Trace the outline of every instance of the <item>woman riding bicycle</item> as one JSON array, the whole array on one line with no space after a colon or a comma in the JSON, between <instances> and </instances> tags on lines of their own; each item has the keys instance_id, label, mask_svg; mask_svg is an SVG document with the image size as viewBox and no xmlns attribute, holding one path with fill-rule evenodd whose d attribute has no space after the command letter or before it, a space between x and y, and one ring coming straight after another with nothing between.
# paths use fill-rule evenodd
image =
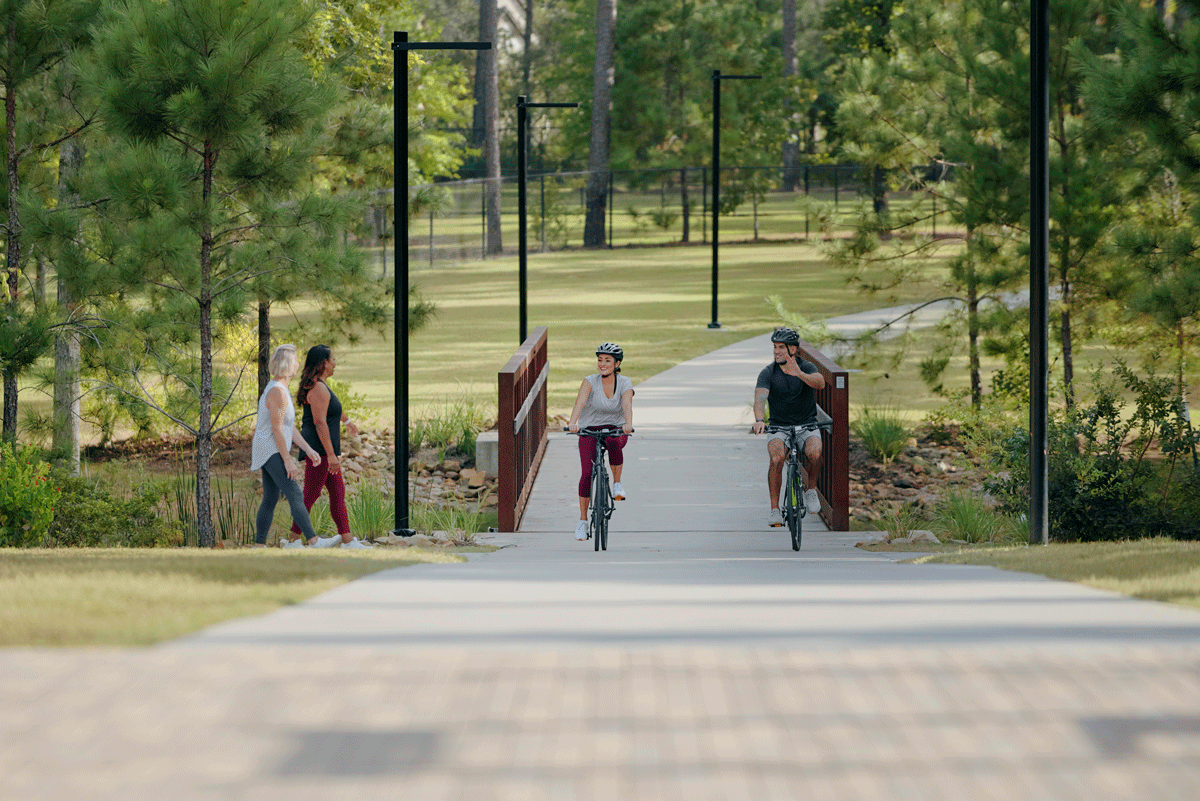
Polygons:
<instances>
[{"instance_id":1,"label":"woman riding bicycle","mask_svg":"<svg viewBox=\"0 0 1200 801\"><path fill-rule=\"evenodd\" d=\"M619 374L624 351L614 343L606 342L597 347L597 373L586 377L582 382L568 425L571 432L608 428L621 428L626 435L604 438L614 482L613 493L615 500L624 500L625 496L621 480L623 461L623 448L633 428L632 403L634 392L631 380ZM592 463L595 456L596 442L593 438L579 437L579 446L582 474L578 487L580 516L575 533L577 541L584 541L587 537L587 511L591 493Z\"/></svg>"}]
</instances>

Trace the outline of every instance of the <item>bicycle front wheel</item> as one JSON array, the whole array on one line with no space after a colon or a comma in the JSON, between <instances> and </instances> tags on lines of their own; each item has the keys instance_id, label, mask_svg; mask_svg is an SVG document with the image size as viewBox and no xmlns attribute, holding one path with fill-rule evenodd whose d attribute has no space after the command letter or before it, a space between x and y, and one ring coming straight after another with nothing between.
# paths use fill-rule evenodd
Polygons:
<instances>
[{"instance_id":1,"label":"bicycle front wheel","mask_svg":"<svg viewBox=\"0 0 1200 801\"><path fill-rule=\"evenodd\" d=\"M594 471L590 514L590 518L595 551L606 550L607 542L607 525L608 521L607 510L609 503L609 488L607 471L602 468Z\"/></svg>"},{"instance_id":2,"label":"bicycle front wheel","mask_svg":"<svg viewBox=\"0 0 1200 801\"><path fill-rule=\"evenodd\" d=\"M795 552L800 550L802 538L802 515L803 493L799 471L794 464L789 464L787 479L787 491L786 496L787 522L790 530L792 547Z\"/></svg>"}]
</instances>

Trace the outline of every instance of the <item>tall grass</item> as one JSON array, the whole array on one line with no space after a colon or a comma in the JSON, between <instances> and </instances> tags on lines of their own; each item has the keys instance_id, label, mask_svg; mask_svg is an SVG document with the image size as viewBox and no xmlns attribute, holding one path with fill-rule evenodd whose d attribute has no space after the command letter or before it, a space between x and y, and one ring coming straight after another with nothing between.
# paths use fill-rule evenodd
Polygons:
<instances>
[{"instance_id":1,"label":"tall grass","mask_svg":"<svg viewBox=\"0 0 1200 801\"><path fill-rule=\"evenodd\" d=\"M988 505L984 500L968 492L950 492L936 508L932 525L936 533L945 538L961 540L974 544L978 543L1017 542L1020 534L1019 526L1007 517Z\"/></svg>"},{"instance_id":2,"label":"tall grass","mask_svg":"<svg viewBox=\"0 0 1200 801\"><path fill-rule=\"evenodd\" d=\"M387 534L395 527L395 502L393 497L386 495L381 486L369 486L365 483L359 485L358 492L347 500L347 510L352 532L361 539L370 539Z\"/></svg>"},{"instance_id":3,"label":"tall grass","mask_svg":"<svg viewBox=\"0 0 1200 801\"><path fill-rule=\"evenodd\" d=\"M911 531L917 529L918 525L924 522L924 518L916 508L905 502L892 507L889 513L882 518L881 522L889 540L908 537Z\"/></svg>"},{"instance_id":4,"label":"tall grass","mask_svg":"<svg viewBox=\"0 0 1200 801\"><path fill-rule=\"evenodd\" d=\"M890 408L875 408L865 407L855 421L851 425L851 430L861 439L871 456L885 464L889 464L904 450L910 437L909 432L897 410Z\"/></svg>"},{"instance_id":5,"label":"tall grass","mask_svg":"<svg viewBox=\"0 0 1200 801\"><path fill-rule=\"evenodd\" d=\"M432 407L427 414L411 419L409 427L410 448L415 451L425 447L436 449L441 459L451 452L473 454L478 433L486 428L490 417L494 416L483 404L474 398L465 395L456 400L448 400L437 406Z\"/></svg>"},{"instance_id":6,"label":"tall grass","mask_svg":"<svg viewBox=\"0 0 1200 801\"><path fill-rule=\"evenodd\" d=\"M246 545L253 542L258 499L254 495L238 489L235 485L233 472L231 469L224 478L214 474L212 479L214 528L218 540L230 540L237 545Z\"/></svg>"},{"instance_id":7,"label":"tall grass","mask_svg":"<svg viewBox=\"0 0 1200 801\"><path fill-rule=\"evenodd\" d=\"M446 532L455 543L466 544L473 543L475 534L486 528L488 516L486 512L475 512L459 507L452 506L441 508L423 504L413 506L409 525L420 533L428 535L436 531Z\"/></svg>"},{"instance_id":8,"label":"tall grass","mask_svg":"<svg viewBox=\"0 0 1200 801\"><path fill-rule=\"evenodd\" d=\"M210 496L214 529L217 540L229 540L236 545L247 545L253 542L255 531L255 520L259 500L253 489L247 486L238 487L232 467L224 478L215 471L211 472ZM183 533L185 546L199 546L196 492L197 484L193 461L178 451L172 460L175 474L171 480L167 496L165 514L178 523Z\"/></svg>"}]
</instances>

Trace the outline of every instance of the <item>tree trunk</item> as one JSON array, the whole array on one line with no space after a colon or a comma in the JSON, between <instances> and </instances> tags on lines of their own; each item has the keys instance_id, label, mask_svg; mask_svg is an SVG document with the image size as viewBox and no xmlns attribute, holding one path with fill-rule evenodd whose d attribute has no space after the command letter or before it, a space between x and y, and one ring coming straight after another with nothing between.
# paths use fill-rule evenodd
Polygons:
<instances>
[{"instance_id":1,"label":"tree trunk","mask_svg":"<svg viewBox=\"0 0 1200 801\"><path fill-rule=\"evenodd\" d=\"M525 0L524 7L525 14L523 36L522 73L522 84L525 96L532 97L531 77L532 61L532 45L534 18L533 0Z\"/></svg>"},{"instance_id":2,"label":"tree trunk","mask_svg":"<svg viewBox=\"0 0 1200 801\"><path fill-rule=\"evenodd\" d=\"M1060 284L1062 308L1060 316L1060 330L1063 361L1065 406L1068 411L1075 408L1075 400L1073 384L1074 379L1072 333L1070 306L1072 299L1072 284L1064 277Z\"/></svg>"},{"instance_id":3,"label":"tree trunk","mask_svg":"<svg viewBox=\"0 0 1200 801\"><path fill-rule=\"evenodd\" d=\"M201 236L199 302L200 366L199 418L196 433L196 486L198 543L201 548L215 547L215 531L212 516L210 473L212 450L212 372L213 368L212 349L212 262L213 234L209 225L205 224ZM202 198L204 207L208 207L211 201L213 175L216 159L211 149L206 147L204 153Z\"/></svg>"},{"instance_id":4,"label":"tree trunk","mask_svg":"<svg viewBox=\"0 0 1200 801\"><path fill-rule=\"evenodd\" d=\"M501 202L502 186L500 170L499 137L499 120L498 59L497 49L494 45L492 49L480 51L477 60L476 89L477 113L482 99L482 128L487 178L485 196L487 227L487 254L494 255L502 253L501 218ZM482 0L480 8L480 40L496 43L498 34L498 9L497 0Z\"/></svg>"},{"instance_id":5,"label":"tree trunk","mask_svg":"<svg viewBox=\"0 0 1200 801\"><path fill-rule=\"evenodd\" d=\"M271 347L270 301L260 297L258 305L258 342L257 365L258 396L261 397L271 379L269 363Z\"/></svg>"},{"instance_id":6,"label":"tree trunk","mask_svg":"<svg viewBox=\"0 0 1200 801\"><path fill-rule=\"evenodd\" d=\"M584 247L603 247L606 243L605 233L609 172L610 119L614 78L614 35L618 0L597 0L596 23L596 45L593 75L593 90L588 168L589 173L586 191L586 210L584 236Z\"/></svg>"},{"instance_id":7,"label":"tree trunk","mask_svg":"<svg viewBox=\"0 0 1200 801\"><path fill-rule=\"evenodd\" d=\"M980 330L979 311L978 283L974 262L970 267L971 272L967 284L968 342L968 353L970 377L972 406L977 409L982 405L982 394L981 371L979 343Z\"/></svg>"},{"instance_id":8,"label":"tree trunk","mask_svg":"<svg viewBox=\"0 0 1200 801\"><path fill-rule=\"evenodd\" d=\"M796 191L800 184L799 155L799 132L796 126L795 99L789 91L786 117L788 130L782 147L783 187L785 191ZM797 18L796 13L796 0L782 0L783 75L786 86L798 73L798 61L796 45Z\"/></svg>"},{"instance_id":9,"label":"tree trunk","mask_svg":"<svg viewBox=\"0 0 1200 801\"><path fill-rule=\"evenodd\" d=\"M52 447L57 460L76 476L80 472L81 340L78 332L68 325L59 329L54 342L55 370ZM69 188L72 180L81 172L85 153L82 145L73 139L61 144L59 162L59 195L65 205L74 198ZM68 322L80 307L60 277L57 283L57 297L60 322Z\"/></svg>"},{"instance_id":10,"label":"tree trunk","mask_svg":"<svg viewBox=\"0 0 1200 801\"><path fill-rule=\"evenodd\" d=\"M21 228L18 199L19 185L19 155L17 151L16 124L16 85L7 81L4 85L5 98L6 140L8 191L8 233L6 247L6 304L15 313L18 296L21 261ZM10 367L5 367L3 374L4 397L2 418L3 426L2 437L11 442L16 442L16 431L18 400L17 377ZM16 20L11 18L8 22L7 36L10 52L16 52Z\"/></svg>"},{"instance_id":11,"label":"tree trunk","mask_svg":"<svg viewBox=\"0 0 1200 801\"><path fill-rule=\"evenodd\" d=\"M886 216L889 212L889 202L887 194L887 186L885 178L885 173L882 166L877 165L873 168L872 175L872 185L873 207L875 214L882 216Z\"/></svg>"},{"instance_id":12,"label":"tree trunk","mask_svg":"<svg viewBox=\"0 0 1200 801\"><path fill-rule=\"evenodd\" d=\"M486 57L489 51L476 51L473 90L474 105L472 115L472 130L470 140L472 147L483 148L486 140L486 125L487 103L486 80L488 72ZM493 41L487 38L487 33L490 29L488 17L489 9L495 10L495 0L481 0L479 10L479 39L483 41Z\"/></svg>"},{"instance_id":13,"label":"tree trunk","mask_svg":"<svg viewBox=\"0 0 1200 801\"><path fill-rule=\"evenodd\" d=\"M681 198L682 220L682 242L688 242L690 235L690 216L687 168L681 168Z\"/></svg>"},{"instance_id":14,"label":"tree trunk","mask_svg":"<svg viewBox=\"0 0 1200 801\"><path fill-rule=\"evenodd\" d=\"M80 471L80 447L81 385L80 380L81 358L81 343L79 334L69 328L65 328L56 336L54 345L55 365L53 436L52 444L56 459L74 475L78 475ZM58 283L58 301L61 307L68 315L77 307L61 279Z\"/></svg>"}]
</instances>

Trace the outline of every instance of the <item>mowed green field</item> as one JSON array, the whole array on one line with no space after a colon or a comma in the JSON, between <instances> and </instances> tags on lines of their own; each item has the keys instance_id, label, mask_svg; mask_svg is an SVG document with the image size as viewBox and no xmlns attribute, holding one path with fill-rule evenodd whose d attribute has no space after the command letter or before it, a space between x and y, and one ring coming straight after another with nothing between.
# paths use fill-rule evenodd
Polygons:
<instances>
[{"instance_id":1,"label":"mowed green field","mask_svg":"<svg viewBox=\"0 0 1200 801\"><path fill-rule=\"evenodd\" d=\"M908 283L900 295L864 296L846 284L846 275L831 268L817 243L723 245L719 253L719 330L710 330L712 289L711 247L693 246L555 252L528 256L528 326L548 326L551 370L549 380L551 413L569 411L582 377L594 370L594 347L604 341L616 341L627 353L622 371L636 383L681 362L769 330L781 323L767 297L781 295L788 310L819 319L928 297L942 269L937 261L929 265L929 283ZM519 345L518 258L508 257L423 269L414 265L411 277L424 297L438 305L437 318L410 339L410 403L413 417L466 397L495 406L497 373ZM379 423L392 422L395 393L391 332L367 332L359 343L339 349L338 377L379 410Z\"/></svg>"}]
</instances>

